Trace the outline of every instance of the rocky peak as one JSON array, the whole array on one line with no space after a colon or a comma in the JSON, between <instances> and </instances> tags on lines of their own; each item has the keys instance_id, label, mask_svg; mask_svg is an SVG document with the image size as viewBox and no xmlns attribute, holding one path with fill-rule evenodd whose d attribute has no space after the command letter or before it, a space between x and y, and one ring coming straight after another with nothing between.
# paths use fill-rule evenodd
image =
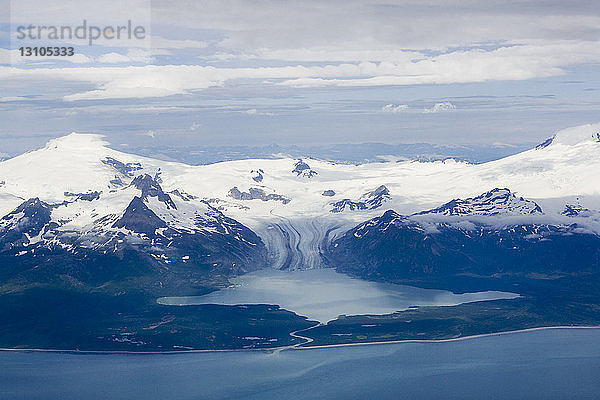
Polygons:
<instances>
[{"instance_id":1,"label":"rocky peak","mask_svg":"<svg viewBox=\"0 0 600 400\"><path fill-rule=\"evenodd\" d=\"M333 203L333 207L329 212L337 213L348 209L352 211L357 210L372 210L381 207L384 202L390 198L390 194L388 189L384 184L371 191L367 192L360 196L360 199L356 201L349 199L343 199L337 202Z\"/></svg>"},{"instance_id":2,"label":"rocky peak","mask_svg":"<svg viewBox=\"0 0 600 400\"><path fill-rule=\"evenodd\" d=\"M156 215L151 209L146 206L141 198L137 196L135 196L126 209L121 217L111 225L115 228L124 228L137 233L143 233L149 236L154 235L157 229L167 227L167 224Z\"/></svg>"},{"instance_id":3,"label":"rocky peak","mask_svg":"<svg viewBox=\"0 0 600 400\"><path fill-rule=\"evenodd\" d=\"M292 172L297 174L297 176L301 176L305 177L310 178L318 174L318 173L310 168L310 166L301 159L299 159L294 165L294 170L293 168Z\"/></svg>"},{"instance_id":4,"label":"rocky peak","mask_svg":"<svg viewBox=\"0 0 600 400\"><path fill-rule=\"evenodd\" d=\"M132 181L131 186L134 186L142 192L141 197L142 200L147 200L148 197L156 197L160 201L164 203L168 208L176 209L177 208L174 203L170 196L163 191L162 188L155 178L152 177L148 174L139 175Z\"/></svg>"},{"instance_id":5,"label":"rocky peak","mask_svg":"<svg viewBox=\"0 0 600 400\"><path fill-rule=\"evenodd\" d=\"M14 242L23 238L23 243L28 243L32 237L38 236L48 230L57 226L57 223L51 223L51 218L52 206L42 201L36 197L25 201L14 210L5 216L0 221L0 237L3 241Z\"/></svg>"},{"instance_id":6,"label":"rocky peak","mask_svg":"<svg viewBox=\"0 0 600 400\"><path fill-rule=\"evenodd\" d=\"M455 199L437 208L430 210L417 213L416 215L432 214L451 215L487 215L510 214L535 214L542 213L542 210L536 202L520 197L518 197L506 188L496 188L475 197L463 199Z\"/></svg>"}]
</instances>

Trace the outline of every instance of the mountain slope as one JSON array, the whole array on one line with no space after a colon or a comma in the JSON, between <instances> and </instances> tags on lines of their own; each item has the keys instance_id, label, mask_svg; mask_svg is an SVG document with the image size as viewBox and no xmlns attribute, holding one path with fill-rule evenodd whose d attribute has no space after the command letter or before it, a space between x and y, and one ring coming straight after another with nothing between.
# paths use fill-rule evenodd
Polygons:
<instances>
[{"instance_id":1,"label":"mountain slope","mask_svg":"<svg viewBox=\"0 0 600 400\"><path fill-rule=\"evenodd\" d=\"M363 278L397 282L416 282L433 286L476 289L510 288L514 283L529 280L592 276L600 274L600 235L577 224L550 224L536 204L530 200L516 197L505 189L495 189L476 197L467 199L456 199L435 209L405 216L390 210L353 228L332 242L325 255L329 263L339 271ZM536 217L526 222L518 216L532 216Z\"/></svg>"},{"instance_id":2,"label":"mountain slope","mask_svg":"<svg viewBox=\"0 0 600 400\"><path fill-rule=\"evenodd\" d=\"M592 231L600 232L600 183L596 171L600 170L600 144L597 140L600 124L572 128L559 132L543 146L499 160L482 164L471 164L450 160L434 162L391 162L356 165L338 164L305 158L295 159L244 160L197 166L161 161L111 150L99 135L72 134L50 141L45 147L0 163L0 215L6 215L28 199L35 198L52 206L53 221L60 224L60 229L79 232L90 231L98 218L125 212L135 195L141 198L156 215L168 225L185 230L195 230L195 207L203 210L200 214L217 210L252 230L264 241L275 267L313 268L322 266L321 258L313 255L325 251L328 242L360 223L391 209L406 215L430 210L427 214L481 213L489 207L526 207L531 213L515 215L525 221L536 217L551 225L576 223ZM475 197L501 187L487 200ZM568 206L587 211L580 213L564 213ZM453 199L464 199L462 204L450 204L439 208ZM521 204L519 198L526 198L534 203ZM158 192L152 182L159 184L162 193Z\"/></svg>"},{"instance_id":3,"label":"mountain slope","mask_svg":"<svg viewBox=\"0 0 600 400\"><path fill-rule=\"evenodd\" d=\"M0 344L13 347L70 348L179 350L183 344L195 348L245 347L247 334L268 338L275 330L280 344L300 340L287 334L309 327L310 322L272 306L209 306L169 307L156 304L156 297L205 293L229 285L229 277L267 266L285 269L317 268L328 265L357 277L463 291L498 289L522 294L518 300L470 305L468 316L461 307L440 313L434 306L425 314L437 316L423 324L434 337L452 337L463 334L466 323L473 334L554 323L597 324L600 280L600 179L599 124L567 129L535 149L489 163L476 165L448 160L441 162L392 162L357 165L338 164L306 158L235 161L202 166L160 161L115 151L97 135L72 134L49 142L45 147L0 163L0 286ZM399 333L408 326L417 335L424 333L411 322L421 309L379 318L395 325L387 331L373 331L373 316L366 316L349 328L354 340L402 337ZM348 334L331 330L324 337L328 344L334 334Z\"/></svg>"},{"instance_id":4,"label":"mountain slope","mask_svg":"<svg viewBox=\"0 0 600 400\"><path fill-rule=\"evenodd\" d=\"M90 197L80 196L76 201L50 204L34 199L27 200L0 221L0 263L5 266L0 273L3 284L1 291L13 291L41 285L82 290L120 291L125 287L136 290L170 294L175 290L188 291L204 291L210 286L226 284L227 277L264 267L267 263L265 247L259 237L246 227L199 200L172 198L163 191L159 183L147 174L136 176L129 186ZM132 199L121 212L99 213L114 204L119 205L125 199Z\"/></svg>"}]
</instances>

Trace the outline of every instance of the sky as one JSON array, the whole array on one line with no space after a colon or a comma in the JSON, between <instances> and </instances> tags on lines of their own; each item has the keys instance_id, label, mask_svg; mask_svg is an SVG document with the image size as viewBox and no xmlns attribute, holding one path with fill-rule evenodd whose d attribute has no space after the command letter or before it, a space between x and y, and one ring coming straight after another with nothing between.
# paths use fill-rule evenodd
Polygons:
<instances>
[{"instance_id":1,"label":"sky","mask_svg":"<svg viewBox=\"0 0 600 400\"><path fill-rule=\"evenodd\" d=\"M402 1L203 1L181 0L80 1L0 0L0 154L14 155L44 144L48 139L74 132L104 134L115 148L133 151L139 147L262 145L272 144L317 146L338 143L428 143L448 145L475 144L502 147L540 142L562 128L600 121L600 9L596 1L501 1L487 0L447 1L434 0ZM74 47L73 57L24 57L18 49L26 47ZM86 21L86 38L49 38L50 27L75 29ZM110 35L128 23L143 30L143 35L115 38ZM108 30L106 36L91 40L90 26ZM34 36L21 38L30 25Z\"/></svg>"}]
</instances>

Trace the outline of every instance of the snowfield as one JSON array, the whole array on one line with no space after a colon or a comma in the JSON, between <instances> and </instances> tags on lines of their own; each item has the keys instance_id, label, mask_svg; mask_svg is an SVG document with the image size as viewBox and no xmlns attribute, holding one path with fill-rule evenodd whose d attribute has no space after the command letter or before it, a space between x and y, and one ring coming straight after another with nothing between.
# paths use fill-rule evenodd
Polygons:
<instances>
[{"instance_id":1,"label":"snowfield","mask_svg":"<svg viewBox=\"0 0 600 400\"><path fill-rule=\"evenodd\" d=\"M474 164L452 160L433 162L406 161L350 165L305 158L301 161L287 158L243 160L196 166L158 160L120 152L110 148L100 135L74 133L51 141L43 148L0 162L0 215L6 215L26 200L37 197L46 203L53 204L52 217L64 230L82 230L104 217L121 214L139 190L131 184L136 176L149 174L176 203L176 210L151 197L146 205L169 225L181 229L194 229L194 219L210 213L209 205L254 230L266 244L275 267L293 269L316 268L321 266L320 252L326 242L356 225L391 209L407 215L437 208L454 199L473 199L496 188L506 188L517 197L510 197L510 208L497 210L497 214L517 218L511 210L532 210L531 203L516 204L522 196L524 202L533 201L542 209L541 215L521 215L528 218L543 218L564 223L579 222L599 232L600 186L600 123L571 128L558 132L555 137L534 149L488 163ZM342 212L331 212L337 202L359 204L362 200L365 205L364 209L343 208ZM381 185L389 194L376 201L364 202ZM567 205L587 212L563 215ZM491 210L478 205L461 205L462 209ZM244 199L242 193L260 193L260 198ZM230 192L234 187L242 194L234 197ZM501 200L496 207L504 207Z\"/></svg>"}]
</instances>

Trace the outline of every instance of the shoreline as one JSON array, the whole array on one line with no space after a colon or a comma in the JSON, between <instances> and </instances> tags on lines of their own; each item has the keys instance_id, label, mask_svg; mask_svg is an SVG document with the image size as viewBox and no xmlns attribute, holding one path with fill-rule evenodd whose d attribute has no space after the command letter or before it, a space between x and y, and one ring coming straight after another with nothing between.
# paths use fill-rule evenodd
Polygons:
<instances>
[{"instance_id":1,"label":"shoreline","mask_svg":"<svg viewBox=\"0 0 600 400\"><path fill-rule=\"evenodd\" d=\"M326 345L302 346L297 347L294 349L313 349L326 348L345 347L365 345L366 346L373 345L394 344L417 343L423 343L432 344L463 341L480 338L532 332L536 331L553 330L582 329L600 329L600 325L593 326L553 326L529 328L509 331L504 331L489 333L471 335L445 339L410 339L386 341L365 342L345 343Z\"/></svg>"},{"instance_id":2,"label":"shoreline","mask_svg":"<svg viewBox=\"0 0 600 400\"><path fill-rule=\"evenodd\" d=\"M243 352L278 352L290 350L313 350L329 348L364 346L395 344L419 343L436 344L462 341L480 338L548 330L585 329L600 329L600 325L595 325L591 326L552 326L529 328L524 329L472 335L468 336L444 339L411 339L384 341L344 343L324 345L303 346L302 344L269 348L223 349L172 350L162 351L132 351L110 350L87 350L65 349L38 349L34 348L30 349L18 348L0 348L0 352L21 352L44 353L56 353L90 355L169 355L199 353Z\"/></svg>"}]
</instances>

